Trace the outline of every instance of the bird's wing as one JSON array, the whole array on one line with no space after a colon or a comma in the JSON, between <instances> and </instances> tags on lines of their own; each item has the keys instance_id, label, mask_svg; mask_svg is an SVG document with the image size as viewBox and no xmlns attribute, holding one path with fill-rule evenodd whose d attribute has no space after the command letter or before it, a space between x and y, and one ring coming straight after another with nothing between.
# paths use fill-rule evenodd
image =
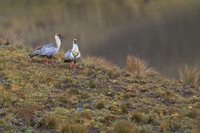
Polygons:
<instances>
[{"instance_id":1,"label":"bird's wing","mask_svg":"<svg viewBox=\"0 0 200 133\"><path fill-rule=\"evenodd\" d=\"M53 44L48 44L44 46L41 48L41 55L52 56L56 54L58 48Z\"/></svg>"},{"instance_id":2,"label":"bird's wing","mask_svg":"<svg viewBox=\"0 0 200 133\"><path fill-rule=\"evenodd\" d=\"M65 55L65 59L67 60L71 60L72 58L72 50L68 50Z\"/></svg>"},{"instance_id":3,"label":"bird's wing","mask_svg":"<svg viewBox=\"0 0 200 133\"><path fill-rule=\"evenodd\" d=\"M33 51L31 55L30 53L30 57L39 56L37 55L42 56L40 55L45 56L52 56L56 54L57 50L57 48L55 44L47 44L42 46L41 46L37 48L35 48L37 49Z\"/></svg>"}]
</instances>

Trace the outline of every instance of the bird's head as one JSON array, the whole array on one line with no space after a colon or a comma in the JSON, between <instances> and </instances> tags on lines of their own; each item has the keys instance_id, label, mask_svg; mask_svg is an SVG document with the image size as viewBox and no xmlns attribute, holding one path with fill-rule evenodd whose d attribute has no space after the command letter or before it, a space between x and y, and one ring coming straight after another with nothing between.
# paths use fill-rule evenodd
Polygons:
<instances>
[{"instance_id":1,"label":"bird's head","mask_svg":"<svg viewBox=\"0 0 200 133\"><path fill-rule=\"evenodd\" d=\"M76 37L73 41L74 44L77 44L77 40Z\"/></svg>"},{"instance_id":2,"label":"bird's head","mask_svg":"<svg viewBox=\"0 0 200 133\"><path fill-rule=\"evenodd\" d=\"M64 40L66 39L58 33L56 33L55 36L55 38L58 38Z\"/></svg>"}]
</instances>

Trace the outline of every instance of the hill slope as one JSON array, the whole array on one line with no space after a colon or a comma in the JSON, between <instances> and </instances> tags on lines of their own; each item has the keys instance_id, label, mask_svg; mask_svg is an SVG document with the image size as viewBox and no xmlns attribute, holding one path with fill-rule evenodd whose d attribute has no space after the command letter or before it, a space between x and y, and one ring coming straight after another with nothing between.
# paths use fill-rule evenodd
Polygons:
<instances>
[{"instance_id":1,"label":"hill slope","mask_svg":"<svg viewBox=\"0 0 200 133\"><path fill-rule=\"evenodd\" d=\"M83 59L75 70L68 69L66 64L62 63L61 54L57 56L57 65L45 65L40 58L28 59L28 50L19 45L0 45L0 132L16 132L20 131L25 132L74 132L78 133L83 132L156 132L164 131L175 132L198 132L199 120L200 99L199 88L191 87L184 87L181 83L166 79L157 74L150 73L143 77L138 77L130 74L126 71L112 65L100 59L92 58Z\"/></svg>"}]
</instances>

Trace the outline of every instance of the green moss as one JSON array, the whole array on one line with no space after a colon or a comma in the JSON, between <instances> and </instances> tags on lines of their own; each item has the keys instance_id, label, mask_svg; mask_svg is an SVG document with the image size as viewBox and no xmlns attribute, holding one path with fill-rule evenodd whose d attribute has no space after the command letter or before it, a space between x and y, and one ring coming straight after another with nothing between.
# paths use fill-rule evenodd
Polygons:
<instances>
[{"instance_id":1,"label":"green moss","mask_svg":"<svg viewBox=\"0 0 200 133\"><path fill-rule=\"evenodd\" d=\"M90 80L88 84L90 88L95 88L96 86L95 82L92 80Z\"/></svg>"}]
</instances>

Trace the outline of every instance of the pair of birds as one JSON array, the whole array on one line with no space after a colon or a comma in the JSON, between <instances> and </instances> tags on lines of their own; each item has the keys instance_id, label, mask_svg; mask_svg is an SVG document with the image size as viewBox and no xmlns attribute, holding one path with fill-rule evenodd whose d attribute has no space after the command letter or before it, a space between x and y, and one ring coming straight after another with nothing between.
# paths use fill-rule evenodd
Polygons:
<instances>
[{"instance_id":1,"label":"pair of birds","mask_svg":"<svg viewBox=\"0 0 200 133\"><path fill-rule=\"evenodd\" d=\"M52 58L57 54L60 49L62 41L62 40L66 40L58 33L55 34L55 39L56 43L54 44L47 44L42 46L38 48L30 54L30 57L38 56L43 57L47 57L45 63L48 64L49 64L49 60L50 58L52 64L53 62ZM77 39L74 39L73 41L73 45L72 49L67 51L64 58L64 62L66 62L70 63L70 68L74 68L77 60L79 60L81 56L77 42Z\"/></svg>"}]
</instances>

